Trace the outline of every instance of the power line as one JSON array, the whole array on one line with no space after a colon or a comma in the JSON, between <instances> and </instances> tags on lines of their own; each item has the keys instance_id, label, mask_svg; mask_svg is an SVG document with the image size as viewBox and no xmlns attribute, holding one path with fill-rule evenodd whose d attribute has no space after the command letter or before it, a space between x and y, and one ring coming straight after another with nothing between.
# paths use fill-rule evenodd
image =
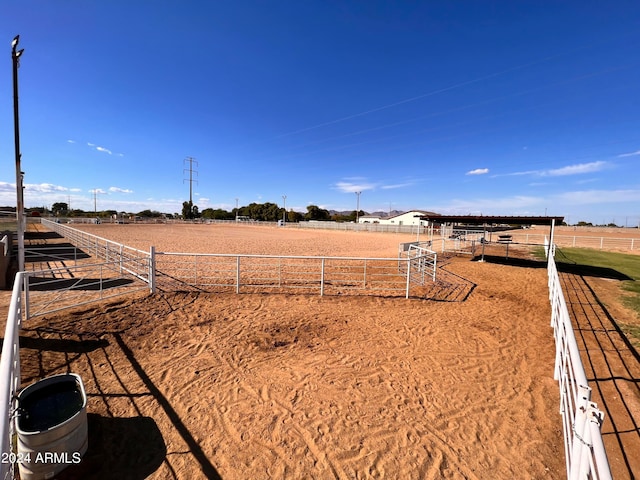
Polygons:
<instances>
[{"instance_id":1,"label":"power line","mask_svg":"<svg viewBox=\"0 0 640 480\"><path fill-rule=\"evenodd\" d=\"M325 122L316 125L285 133L277 136L276 138L281 138L290 136L342 122L348 120L391 108L442 93L497 77L512 72L520 70L556 59L568 56L588 49L594 46L611 42L611 40L603 42L598 42L594 44L582 46L572 50L547 56L540 59L511 67L479 77L421 94L378 107Z\"/></svg>"}]
</instances>

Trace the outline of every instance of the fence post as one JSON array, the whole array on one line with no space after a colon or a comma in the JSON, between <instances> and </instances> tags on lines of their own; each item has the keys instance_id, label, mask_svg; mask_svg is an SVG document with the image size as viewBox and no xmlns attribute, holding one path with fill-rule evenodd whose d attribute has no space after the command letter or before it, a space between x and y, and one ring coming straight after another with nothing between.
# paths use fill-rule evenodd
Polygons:
<instances>
[{"instance_id":1,"label":"fence post","mask_svg":"<svg viewBox=\"0 0 640 480\"><path fill-rule=\"evenodd\" d=\"M437 265L437 253L434 253L433 260L433 279L434 283L436 281Z\"/></svg>"},{"instance_id":2,"label":"fence post","mask_svg":"<svg viewBox=\"0 0 640 480\"><path fill-rule=\"evenodd\" d=\"M148 272L150 290L151 294L156 294L156 279L155 256L155 247L151 245L150 249L149 264L149 274Z\"/></svg>"},{"instance_id":3,"label":"fence post","mask_svg":"<svg viewBox=\"0 0 640 480\"><path fill-rule=\"evenodd\" d=\"M240 290L240 276L241 278L240 269L240 256L237 256L236 259L236 294L238 294Z\"/></svg>"},{"instance_id":4,"label":"fence post","mask_svg":"<svg viewBox=\"0 0 640 480\"><path fill-rule=\"evenodd\" d=\"M406 291L405 298L408 299L409 297L410 284L411 270L411 258L412 257L408 256L407 261L407 270L406 287Z\"/></svg>"},{"instance_id":5,"label":"fence post","mask_svg":"<svg viewBox=\"0 0 640 480\"><path fill-rule=\"evenodd\" d=\"M365 258L364 263L364 269L363 284L363 288L367 289L366 288L366 284L367 268L367 261Z\"/></svg>"},{"instance_id":6,"label":"fence post","mask_svg":"<svg viewBox=\"0 0 640 480\"><path fill-rule=\"evenodd\" d=\"M24 304L22 304L22 310L24 313L24 318L29 320L30 316L30 312L29 305L30 304L29 297L29 275L25 273L22 278L23 282L23 286L22 286L24 293ZM18 277L16 277L16 281L18 281Z\"/></svg>"}]
</instances>

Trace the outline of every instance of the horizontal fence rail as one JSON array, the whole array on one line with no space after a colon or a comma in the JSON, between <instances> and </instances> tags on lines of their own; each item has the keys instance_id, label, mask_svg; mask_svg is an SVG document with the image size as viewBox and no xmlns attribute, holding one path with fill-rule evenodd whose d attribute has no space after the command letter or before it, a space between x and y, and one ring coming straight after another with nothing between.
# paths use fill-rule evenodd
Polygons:
<instances>
[{"instance_id":1,"label":"horizontal fence rail","mask_svg":"<svg viewBox=\"0 0 640 480\"><path fill-rule=\"evenodd\" d=\"M116 262L120 262L120 268L128 273L138 277L149 282L150 270L150 253L127 246L65 225L48 220L42 218L41 223L49 229L62 236L78 249L97 260L102 260L107 263Z\"/></svg>"},{"instance_id":2,"label":"horizontal fence rail","mask_svg":"<svg viewBox=\"0 0 640 480\"><path fill-rule=\"evenodd\" d=\"M127 268L127 262L123 260L116 260L95 264L84 264L38 271L25 272L25 318L29 318L56 312L67 308L80 306L123 295L127 295L141 291L149 291L149 284L147 280L129 272L139 268L135 259L131 268Z\"/></svg>"},{"instance_id":3,"label":"horizontal fence rail","mask_svg":"<svg viewBox=\"0 0 640 480\"><path fill-rule=\"evenodd\" d=\"M553 327L556 350L554 377L559 382L560 396L560 411L563 421L566 468L568 479L595 479L608 480L612 478L608 461L602 440L601 427L604 416L591 401L591 389L588 384L567 306L562 290L556 265L553 255L556 246L550 246L545 241L545 249L548 253L548 262L549 294L551 306L551 326Z\"/></svg>"},{"instance_id":4,"label":"horizontal fence rail","mask_svg":"<svg viewBox=\"0 0 640 480\"><path fill-rule=\"evenodd\" d=\"M328 257L312 256L283 256L236 254L204 254L169 252L155 252L153 261L155 265L157 288L169 290L182 289L215 292L229 291L242 292L270 291L275 292L319 293L320 295L365 294L408 295L417 268L424 268L421 262L422 256L418 255L403 261L410 264L409 270L414 275L407 275L407 268L399 269L399 258ZM435 270L435 257L432 264Z\"/></svg>"}]
</instances>

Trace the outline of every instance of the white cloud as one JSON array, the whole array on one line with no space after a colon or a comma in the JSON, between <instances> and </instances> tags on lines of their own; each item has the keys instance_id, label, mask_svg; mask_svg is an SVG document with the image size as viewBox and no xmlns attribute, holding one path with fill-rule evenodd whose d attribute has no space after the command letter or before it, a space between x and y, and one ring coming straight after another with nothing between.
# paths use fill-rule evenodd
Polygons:
<instances>
[{"instance_id":1,"label":"white cloud","mask_svg":"<svg viewBox=\"0 0 640 480\"><path fill-rule=\"evenodd\" d=\"M381 189L385 190L402 188L407 187L414 185L414 183L412 182L408 182L406 183L399 184L385 185L381 186Z\"/></svg>"},{"instance_id":2,"label":"white cloud","mask_svg":"<svg viewBox=\"0 0 640 480\"><path fill-rule=\"evenodd\" d=\"M493 177L507 176L511 176L534 175L543 177L550 176L564 176L577 175L597 172L609 167L610 167L610 163L605 161L598 161L580 164L571 165L555 169L537 170L522 171L498 175L494 175Z\"/></svg>"},{"instance_id":3,"label":"white cloud","mask_svg":"<svg viewBox=\"0 0 640 480\"><path fill-rule=\"evenodd\" d=\"M0 192L15 192L16 187L15 183L4 182L0 182Z\"/></svg>"},{"instance_id":4,"label":"white cloud","mask_svg":"<svg viewBox=\"0 0 640 480\"><path fill-rule=\"evenodd\" d=\"M573 175L597 172L605 168L609 164L604 161L597 161L588 163L572 165L556 169L545 170L540 173L543 176L562 176Z\"/></svg>"},{"instance_id":5,"label":"white cloud","mask_svg":"<svg viewBox=\"0 0 640 480\"><path fill-rule=\"evenodd\" d=\"M640 150L638 150L638 151L626 153L618 155L618 157L627 157L640 155Z\"/></svg>"},{"instance_id":6,"label":"white cloud","mask_svg":"<svg viewBox=\"0 0 640 480\"><path fill-rule=\"evenodd\" d=\"M554 202L572 205L582 205L610 203L640 202L640 190L627 189L625 190L590 190L567 192L561 193L554 196Z\"/></svg>"},{"instance_id":7,"label":"white cloud","mask_svg":"<svg viewBox=\"0 0 640 480\"><path fill-rule=\"evenodd\" d=\"M109 191L113 193L133 193L133 191L128 189L125 189L117 187L109 187Z\"/></svg>"},{"instance_id":8,"label":"white cloud","mask_svg":"<svg viewBox=\"0 0 640 480\"><path fill-rule=\"evenodd\" d=\"M108 149L100 146L96 146L96 150L107 153L110 155L113 153Z\"/></svg>"},{"instance_id":9,"label":"white cloud","mask_svg":"<svg viewBox=\"0 0 640 480\"><path fill-rule=\"evenodd\" d=\"M466 175L483 175L488 173L490 169L486 168L479 168L467 172Z\"/></svg>"},{"instance_id":10,"label":"white cloud","mask_svg":"<svg viewBox=\"0 0 640 480\"><path fill-rule=\"evenodd\" d=\"M76 142L76 141L69 139L68 138L67 143L75 144Z\"/></svg>"},{"instance_id":11,"label":"white cloud","mask_svg":"<svg viewBox=\"0 0 640 480\"><path fill-rule=\"evenodd\" d=\"M347 181L340 181L335 184L335 189L336 189L344 193L351 193L360 192L368 190L373 190L375 187L375 185L365 181L361 181L365 179L353 178L355 179L347 179Z\"/></svg>"},{"instance_id":12,"label":"white cloud","mask_svg":"<svg viewBox=\"0 0 640 480\"><path fill-rule=\"evenodd\" d=\"M25 193L47 193L60 192L64 192L68 191L68 188L60 186L47 183L43 183L39 184L24 184Z\"/></svg>"},{"instance_id":13,"label":"white cloud","mask_svg":"<svg viewBox=\"0 0 640 480\"><path fill-rule=\"evenodd\" d=\"M105 147L97 145L97 144L91 142L87 142L87 146L91 147L91 148L103 153L106 153L110 155L113 155L113 151ZM115 154L120 157L124 156L123 154L119 153ZM70 140L67 141L70 143L75 143L74 141Z\"/></svg>"}]
</instances>

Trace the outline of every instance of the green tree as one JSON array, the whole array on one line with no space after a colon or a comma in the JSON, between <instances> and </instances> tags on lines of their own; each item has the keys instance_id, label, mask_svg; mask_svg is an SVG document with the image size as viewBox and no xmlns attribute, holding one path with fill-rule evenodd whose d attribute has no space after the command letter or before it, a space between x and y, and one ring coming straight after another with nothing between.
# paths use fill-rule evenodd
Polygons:
<instances>
[{"instance_id":1,"label":"green tree","mask_svg":"<svg viewBox=\"0 0 640 480\"><path fill-rule=\"evenodd\" d=\"M161 213L153 211L147 209L137 213L137 216L149 218L158 217L162 216L161 215Z\"/></svg>"},{"instance_id":2,"label":"green tree","mask_svg":"<svg viewBox=\"0 0 640 480\"><path fill-rule=\"evenodd\" d=\"M64 202L57 202L52 205L52 211L54 215L59 215L66 214L68 211L68 204Z\"/></svg>"},{"instance_id":3,"label":"green tree","mask_svg":"<svg viewBox=\"0 0 640 480\"><path fill-rule=\"evenodd\" d=\"M303 214L302 214L291 209L287 214L287 221L290 222L298 222L302 221L304 217Z\"/></svg>"},{"instance_id":4,"label":"green tree","mask_svg":"<svg viewBox=\"0 0 640 480\"><path fill-rule=\"evenodd\" d=\"M199 213L197 205L193 205L193 201L184 201L183 204L182 213L182 217L189 220L194 219L199 217Z\"/></svg>"},{"instance_id":5,"label":"green tree","mask_svg":"<svg viewBox=\"0 0 640 480\"><path fill-rule=\"evenodd\" d=\"M330 220L330 215L329 211L325 209L321 209L321 208L315 205L307 205L307 212L304 216L304 220Z\"/></svg>"}]
</instances>

